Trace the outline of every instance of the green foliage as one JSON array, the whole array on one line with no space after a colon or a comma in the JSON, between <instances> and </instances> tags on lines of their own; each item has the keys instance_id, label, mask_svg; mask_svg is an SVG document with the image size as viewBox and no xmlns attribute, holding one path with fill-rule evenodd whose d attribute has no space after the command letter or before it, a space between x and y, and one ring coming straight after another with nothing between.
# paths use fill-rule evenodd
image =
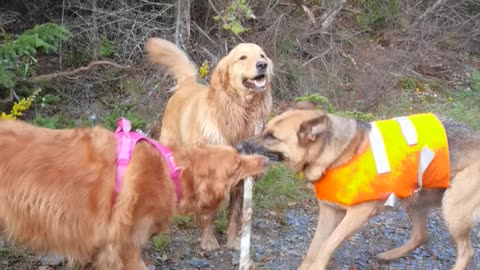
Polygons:
<instances>
[{"instance_id":1,"label":"green foliage","mask_svg":"<svg viewBox=\"0 0 480 270\"><path fill-rule=\"evenodd\" d=\"M33 122L38 125L44 127L52 129L73 128L75 127L75 124L71 121L68 120L64 118L59 115L55 115L53 116L45 117L37 116L34 120Z\"/></svg>"},{"instance_id":2,"label":"green foliage","mask_svg":"<svg viewBox=\"0 0 480 270\"><path fill-rule=\"evenodd\" d=\"M31 73L30 66L36 62L35 56L39 48L47 53L51 53L56 51L58 44L61 40L68 40L72 35L67 29L52 23L45 23L47 24L38 25L31 29L26 31L15 40L1 45L0 50L0 85L7 89L15 86L16 77L25 78Z\"/></svg>"},{"instance_id":3,"label":"green foliage","mask_svg":"<svg viewBox=\"0 0 480 270\"><path fill-rule=\"evenodd\" d=\"M336 111L334 107L325 96L320 95L317 93L313 93L313 94L305 96L298 97L293 100L296 102L305 101L309 101L314 102L317 106L318 109L321 109L327 111L328 113L332 113Z\"/></svg>"},{"instance_id":4,"label":"green foliage","mask_svg":"<svg viewBox=\"0 0 480 270\"><path fill-rule=\"evenodd\" d=\"M217 216L214 222L215 228L215 230L219 233L226 233L228 225L228 217L226 211L220 211L220 212Z\"/></svg>"},{"instance_id":5,"label":"green foliage","mask_svg":"<svg viewBox=\"0 0 480 270\"><path fill-rule=\"evenodd\" d=\"M40 107L48 107L49 105L53 105L58 103L60 101L60 97L57 95L47 94L42 97L40 105L42 106Z\"/></svg>"},{"instance_id":6,"label":"green foliage","mask_svg":"<svg viewBox=\"0 0 480 270\"><path fill-rule=\"evenodd\" d=\"M439 83L425 83L412 78L405 78L400 81L399 87L401 91L394 101L389 104L383 104L379 106L378 113L384 118L388 118L397 116L423 112L431 112L451 118L468 125L474 129L480 130L480 122L477 120L480 119L480 90L480 73L477 71L472 74L470 84L470 89L442 89L443 87L436 85Z\"/></svg>"},{"instance_id":7,"label":"green foliage","mask_svg":"<svg viewBox=\"0 0 480 270\"><path fill-rule=\"evenodd\" d=\"M478 71L474 72L473 73L471 76L471 83L470 83L472 91L479 93L480 93L480 72Z\"/></svg>"},{"instance_id":8,"label":"green foliage","mask_svg":"<svg viewBox=\"0 0 480 270\"><path fill-rule=\"evenodd\" d=\"M38 25L31 29L26 31L14 41L11 41L5 44L0 47L0 59L13 62L22 56L27 56L31 57L35 56L38 49L42 49L47 53L55 52L59 41L63 40L67 40L71 37L71 33L69 31L62 27L52 23L45 23L47 24Z\"/></svg>"},{"instance_id":9,"label":"green foliage","mask_svg":"<svg viewBox=\"0 0 480 270\"><path fill-rule=\"evenodd\" d=\"M371 113L367 113L355 111L340 111L332 104L330 102L325 96L320 95L317 93L313 93L313 94L306 96L299 97L295 98L295 102L304 101L311 101L317 104L317 108L327 111L329 113L340 115L346 117L357 119L363 121L372 121L376 117Z\"/></svg>"},{"instance_id":10,"label":"green foliage","mask_svg":"<svg viewBox=\"0 0 480 270\"><path fill-rule=\"evenodd\" d=\"M352 118L363 121L367 122L375 120L375 116L371 113L367 113L355 111L342 111L338 112L334 112L334 114L350 118Z\"/></svg>"},{"instance_id":11,"label":"green foliage","mask_svg":"<svg viewBox=\"0 0 480 270\"><path fill-rule=\"evenodd\" d=\"M297 203L312 198L312 193L307 188L303 188L303 183L296 174L289 169L286 165L280 164L273 164L268 170L262 179L255 184L254 197L255 207L262 209L266 209L275 210L285 208L287 207L289 202Z\"/></svg>"},{"instance_id":12,"label":"green foliage","mask_svg":"<svg viewBox=\"0 0 480 270\"><path fill-rule=\"evenodd\" d=\"M174 217L173 222L175 225L181 228L192 228L196 226L196 224L192 216L190 215L179 215Z\"/></svg>"},{"instance_id":13,"label":"green foliage","mask_svg":"<svg viewBox=\"0 0 480 270\"><path fill-rule=\"evenodd\" d=\"M165 252L167 248L169 243L169 239L167 236L163 235L158 235L154 237L153 236L152 242L153 240L153 244L156 250L163 253L164 252Z\"/></svg>"},{"instance_id":14,"label":"green foliage","mask_svg":"<svg viewBox=\"0 0 480 270\"><path fill-rule=\"evenodd\" d=\"M226 10L222 12L222 14L213 17L214 21L218 21L218 20L222 19L223 23L222 27L226 30L230 31L235 34L240 34L249 30L243 26L241 20L243 18L248 18L246 19L255 18L252 10L249 6L246 0L232 0Z\"/></svg>"},{"instance_id":15,"label":"green foliage","mask_svg":"<svg viewBox=\"0 0 480 270\"><path fill-rule=\"evenodd\" d=\"M111 58L117 53L117 49L111 41L107 39L104 39L102 42L98 52L100 56L107 58Z\"/></svg>"},{"instance_id":16,"label":"green foliage","mask_svg":"<svg viewBox=\"0 0 480 270\"><path fill-rule=\"evenodd\" d=\"M355 18L358 24L362 29L367 30L378 30L383 29L389 25L396 22L398 12L400 11L400 4L399 0L360 0L361 11L356 14Z\"/></svg>"},{"instance_id":17,"label":"green foliage","mask_svg":"<svg viewBox=\"0 0 480 270\"><path fill-rule=\"evenodd\" d=\"M123 117L127 119L131 122L132 128L132 130L140 129L144 130L146 126L146 121L133 112L132 110L126 107L116 107L103 119L104 121L104 126L109 129L113 130L116 128L117 122L119 118Z\"/></svg>"},{"instance_id":18,"label":"green foliage","mask_svg":"<svg viewBox=\"0 0 480 270\"><path fill-rule=\"evenodd\" d=\"M4 39L2 45L0 45L0 95L6 92L10 92L14 89L32 89L26 93L31 96L33 90L33 84L29 81L31 76L35 73L35 69L37 60L35 57L38 50L42 50L46 53L51 53L56 51L60 41L68 39L72 37L71 33L66 29L53 23L44 23L46 24L38 25L31 29L26 31L16 39Z\"/></svg>"},{"instance_id":19,"label":"green foliage","mask_svg":"<svg viewBox=\"0 0 480 270\"><path fill-rule=\"evenodd\" d=\"M413 91L416 89L419 82L414 78L410 77L405 77L399 81L399 83L403 89L411 91Z\"/></svg>"}]
</instances>

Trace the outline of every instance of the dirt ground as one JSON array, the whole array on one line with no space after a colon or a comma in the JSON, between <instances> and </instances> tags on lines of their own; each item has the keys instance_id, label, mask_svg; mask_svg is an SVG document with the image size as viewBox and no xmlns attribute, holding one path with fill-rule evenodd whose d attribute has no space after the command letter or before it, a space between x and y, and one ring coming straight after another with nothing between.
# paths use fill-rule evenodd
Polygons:
<instances>
[{"instance_id":1,"label":"dirt ground","mask_svg":"<svg viewBox=\"0 0 480 270\"><path fill-rule=\"evenodd\" d=\"M400 245L408 239L410 224L404 210L398 210L381 214L370 221L368 225L346 242L335 254L329 266L333 270L358 270L362 269L383 270L415 269L420 270L446 270L451 268L455 260L455 248L438 212L432 213L429 218L429 241L425 246L417 249L410 255L398 260L388 263L379 263L374 258L375 254ZM282 213L270 211L255 212L252 228L253 235L252 242L252 255L258 269L279 269L285 270L296 269L300 263L309 243L316 225L317 210L314 200L309 200ZM150 269L164 270L217 269L221 270L238 269L238 252L223 250L215 252L200 252L198 240L200 236L200 231L195 225L186 228L175 228L171 234L167 245L160 251L152 246L145 250L145 257L150 265ZM38 269L42 264L37 256L14 252L8 247L0 249L0 269ZM475 225L472 235L473 245L475 252L475 257L469 269L473 270L480 269L480 225ZM44 267L40 269L65 269L61 266L53 267ZM225 239L220 235L220 243L225 243Z\"/></svg>"}]
</instances>

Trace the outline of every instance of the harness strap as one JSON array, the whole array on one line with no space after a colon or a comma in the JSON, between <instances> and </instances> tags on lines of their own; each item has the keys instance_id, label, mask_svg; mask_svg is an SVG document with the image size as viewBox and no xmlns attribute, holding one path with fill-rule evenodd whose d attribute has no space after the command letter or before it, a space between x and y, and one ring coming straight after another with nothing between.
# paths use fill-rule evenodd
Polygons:
<instances>
[{"instance_id":1,"label":"harness strap","mask_svg":"<svg viewBox=\"0 0 480 270\"><path fill-rule=\"evenodd\" d=\"M182 194L180 179L181 168L177 166L174 160L172 151L168 148L162 145L156 141L140 134L136 132L131 132L131 122L124 118L120 118L117 122L117 127L115 131L115 135L118 141L117 148L117 170L115 182L115 191L118 195L122 189L125 172L131 158L135 144L141 140L146 140L151 144L165 157L172 181L175 187L177 203L180 201Z\"/></svg>"}]
</instances>

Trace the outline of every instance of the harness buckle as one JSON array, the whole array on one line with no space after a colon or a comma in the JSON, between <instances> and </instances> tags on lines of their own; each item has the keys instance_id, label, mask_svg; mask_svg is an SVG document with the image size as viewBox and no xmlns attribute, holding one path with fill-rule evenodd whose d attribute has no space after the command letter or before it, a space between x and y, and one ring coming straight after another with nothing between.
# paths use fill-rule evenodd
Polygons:
<instances>
[{"instance_id":1,"label":"harness buckle","mask_svg":"<svg viewBox=\"0 0 480 270\"><path fill-rule=\"evenodd\" d=\"M118 158L120 159L117 159L117 164L123 166L127 166L129 163L129 159L122 158Z\"/></svg>"}]
</instances>

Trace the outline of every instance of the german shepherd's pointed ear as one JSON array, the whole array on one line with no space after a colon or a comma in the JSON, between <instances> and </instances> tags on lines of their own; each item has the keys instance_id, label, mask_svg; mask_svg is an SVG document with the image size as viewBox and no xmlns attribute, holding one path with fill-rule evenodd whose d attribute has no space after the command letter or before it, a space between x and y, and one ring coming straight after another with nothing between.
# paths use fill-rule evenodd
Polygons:
<instances>
[{"instance_id":1,"label":"german shepherd's pointed ear","mask_svg":"<svg viewBox=\"0 0 480 270\"><path fill-rule=\"evenodd\" d=\"M291 110L315 110L316 108L316 104L314 102L310 101L298 101L300 102L296 102L291 108Z\"/></svg>"},{"instance_id":2,"label":"german shepherd's pointed ear","mask_svg":"<svg viewBox=\"0 0 480 270\"><path fill-rule=\"evenodd\" d=\"M316 118L303 122L300 126L300 128L298 134L297 133L299 143L302 145L305 145L311 142L315 142L318 137L318 136L328 129L329 124L329 120L328 115L325 114Z\"/></svg>"}]
</instances>

